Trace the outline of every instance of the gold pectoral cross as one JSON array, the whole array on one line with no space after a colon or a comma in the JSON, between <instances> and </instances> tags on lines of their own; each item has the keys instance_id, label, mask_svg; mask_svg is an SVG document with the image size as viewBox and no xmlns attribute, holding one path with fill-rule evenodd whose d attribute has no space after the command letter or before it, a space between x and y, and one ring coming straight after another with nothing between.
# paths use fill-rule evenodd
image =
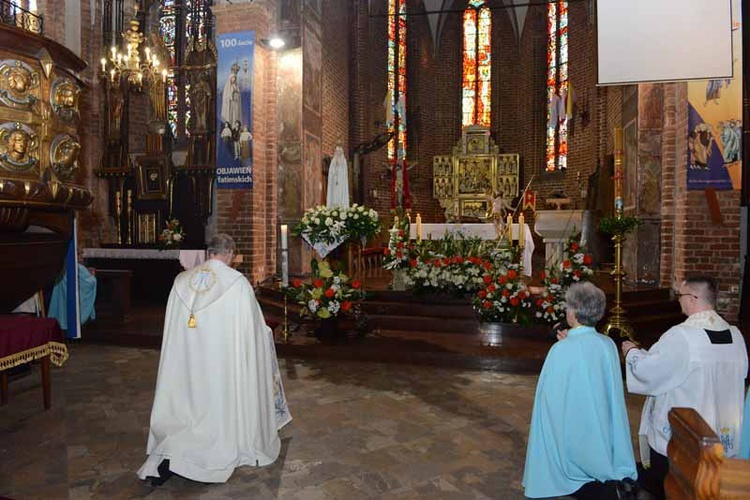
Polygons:
<instances>
[{"instance_id":1,"label":"gold pectoral cross","mask_svg":"<svg viewBox=\"0 0 750 500\"><path fill-rule=\"evenodd\" d=\"M188 320L188 328L196 328L196 323L195 318L193 313L191 313Z\"/></svg>"}]
</instances>

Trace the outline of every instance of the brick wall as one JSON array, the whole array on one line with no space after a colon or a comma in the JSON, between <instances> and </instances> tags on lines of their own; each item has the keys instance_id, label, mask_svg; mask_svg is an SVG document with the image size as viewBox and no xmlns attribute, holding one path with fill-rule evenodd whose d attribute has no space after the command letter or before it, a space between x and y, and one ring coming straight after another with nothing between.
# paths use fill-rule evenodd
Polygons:
<instances>
[{"instance_id":1,"label":"brick wall","mask_svg":"<svg viewBox=\"0 0 750 500\"><path fill-rule=\"evenodd\" d=\"M333 154L334 147L339 142L345 152L349 151L350 82L349 67L349 33L346 28L350 25L350 12L348 0L323 0L322 9L325 14L321 20L322 38L324 42L322 46L322 147L324 156Z\"/></svg>"}]
</instances>

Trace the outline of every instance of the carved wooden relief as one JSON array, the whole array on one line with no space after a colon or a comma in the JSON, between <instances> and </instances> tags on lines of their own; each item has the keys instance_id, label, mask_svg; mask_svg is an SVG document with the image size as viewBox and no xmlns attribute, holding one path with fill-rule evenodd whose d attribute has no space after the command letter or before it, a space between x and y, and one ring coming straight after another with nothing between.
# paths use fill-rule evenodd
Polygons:
<instances>
[{"instance_id":1,"label":"carved wooden relief","mask_svg":"<svg viewBox=\"0 0 750 500\"><path fill-rule=\"evenodd\" d=\"M0 166L7 170L14 172L28 172L38 167L38 152L39 142L36 133L29 126L17 122L13 123L3 123L0 127Z\"/></svg>"},{"instance_id":2,"label":"carved wooden relief","mask_svg":"<svg viewBox=\"0 0 750 500\"><path fill-rule=\"evenodd\" d=\"M55 137L50 148L50 164L55 173L60 180L71 180L76 169L78 169L78 162L81 146L77 139L67 134L63 134Z\"/></svg>"},{"instance_id":3,"label":"carved wooden relief","mask_svg":"<svg viewBox=\"0 0 750 500\"><path fill-rule=\"evenodd\" d=\"M0 62L0 103L8 107L18 109L31 110L38 100L36 93L34 91L40 86L40 75L30 66L26 63L18 60L8 59Z\"/></svg>"},{"instance_id":4,"label":"carved wooden relief","mask_svg":"<svg viewBox=\"0 0 750 500\"><path fill-rule=\"evenodd\" d=\"M50 90L50 103L55 114L62 119L66 121L72 121L75 117L79 116L78 102L80 90L77 84L68 78L56 78L53 83Z\"/></svg>"}]
</instances>

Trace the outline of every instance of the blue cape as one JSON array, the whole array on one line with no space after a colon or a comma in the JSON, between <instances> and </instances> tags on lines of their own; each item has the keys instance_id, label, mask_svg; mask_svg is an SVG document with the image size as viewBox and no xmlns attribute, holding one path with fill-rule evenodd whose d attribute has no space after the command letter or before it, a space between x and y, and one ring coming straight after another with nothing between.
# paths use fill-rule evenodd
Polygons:
<instances>
[{"instance_id":1,"label":"blue cape","mask_svg":"<svg viewBox=\"0 0 750 500\"><path fill-rule=\"evenodd\" d=\"M626 477L636 478L636 470L617 347L613 341L590 327L580 327L570 330L567 338L556 343L548 353L537 386L532 416L523 482L526 496L532 498L563 496L574 492L587 483L593 481L620 480Z\"/></svg>"},{"instance_id":2,"label":"blue cape","mask_svg":"<svg viewBox=\"0 0 750 500\"><path fill-rule=\"evenodd\" d=\"M78 264L79 295L80 313L81 324L85 324L88 320L96 318L94 306L95 306L97 283L96 279L85 266ZM49 306L48 317L57 319L61 329L68 330L67 311L67 273L64 273L62 277L54 286Z\"/></svg>"}]
</instances>

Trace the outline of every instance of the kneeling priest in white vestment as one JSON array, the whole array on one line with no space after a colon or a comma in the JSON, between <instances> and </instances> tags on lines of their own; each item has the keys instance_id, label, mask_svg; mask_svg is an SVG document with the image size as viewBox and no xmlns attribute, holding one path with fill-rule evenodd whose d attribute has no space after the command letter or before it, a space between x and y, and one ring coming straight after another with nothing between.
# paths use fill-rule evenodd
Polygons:
<instances>
[{"instance_id":1,"label":"kneeling priest in white vestment","mask_svg":"<svg viewBox=\"0 0 750 500\"><path fill-rule=\"evenodd\" d=\"M266 324L250 283L243 275L229 266L234 256L234 242L230 236L218 233L209 244L209 259L201 265L177 275L168 301L161 354L147 448L148 458L138 472L140 479L150 478L154 485L160 485L173 474L204 483L226 482L236 467L245 465L264 466L274 462L280 453L279 429L291 421L278 368L272 332Z\"/></svg>"}]
</instances>

